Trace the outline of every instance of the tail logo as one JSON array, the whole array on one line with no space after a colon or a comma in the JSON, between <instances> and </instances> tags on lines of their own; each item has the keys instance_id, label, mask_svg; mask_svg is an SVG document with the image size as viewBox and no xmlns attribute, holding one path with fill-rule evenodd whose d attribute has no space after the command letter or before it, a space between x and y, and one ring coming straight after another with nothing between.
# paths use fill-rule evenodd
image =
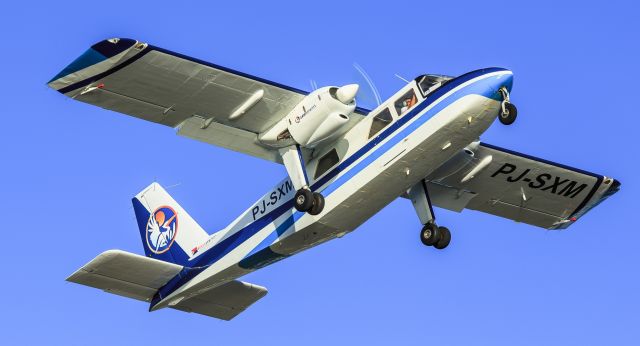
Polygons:
<instances>
[{"instance_id":1,"label":"tail logo","mask_svg":"<svg viewBox=\"0 0 640 346\"><path fill-rule=\"evenodd\" d=\"M174 209L168 206L160 206L150 216L146 228L146 240L148 248L155 254L161 254L169 250L175 240L178 229L178 219L177 214Z\"/></svg>"}]
</instances>

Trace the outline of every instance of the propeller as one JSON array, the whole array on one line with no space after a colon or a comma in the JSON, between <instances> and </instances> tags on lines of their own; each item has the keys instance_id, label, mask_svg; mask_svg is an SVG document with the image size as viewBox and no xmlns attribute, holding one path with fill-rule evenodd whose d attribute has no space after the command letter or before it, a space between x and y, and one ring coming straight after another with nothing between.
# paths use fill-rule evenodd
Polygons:
<instances>
[{"instance_id":1,"label":"propeller","mask_svg":"<svg viewBox=\"0 0 640 346\"><path fill-rule=\"evenodd\" d=\"M358 73L356 80L362 81L359 84L368 86L368 88L360 88L360 92L356 96L357 101L362 105L370 103L374 103L374 108L380 105L382 101L380 94L375 84L372 79L367 73L363 67L356 62L352 63L354 68Z\"/></svg>"},{"instance_id":2,"label":"propeller","mask_svg":"<svg viewBox=\"0 0 640 346\"><path fill-rule=\"evenodd\" d=\"M312 91L314 91L318 89L318 86L316 81L312 79L310 79L310 82L309 80L311 87Z\"/></svg>"},{"instance_id":3,"label":"propeller","mask_svg":"<svg viewBox=\"0 0 640 346\"><path fill-rule=\"evenodd\" d=\"M339 88L336 93L336 97L342 102L346 104L350 103L355 98L359 107L374 108L378 106L382 103L382 99L378 90L373 80L362 66L355 61L352 65L354 69L354 74L352 77L354 83L345 85ZM310 79L309 81L312 92L319 88L316 80ZM399 79L405 79L397 75Z\"/></svg>"}]
</instances>

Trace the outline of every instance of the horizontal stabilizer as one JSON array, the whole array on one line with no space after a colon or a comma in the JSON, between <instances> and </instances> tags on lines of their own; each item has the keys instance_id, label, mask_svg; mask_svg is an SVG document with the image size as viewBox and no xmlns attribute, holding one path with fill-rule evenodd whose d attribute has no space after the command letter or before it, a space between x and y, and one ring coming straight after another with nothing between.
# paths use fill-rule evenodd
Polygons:
<instances>
[{"instance_id":1,"label":"horizontal stabilizer","mask_svg":"<svg viewBox=\"0 0 640 346\"><path fill-rule=\"evenodd\" d=\"M156 291L182 270L182 266L119 250L109 250L102 253L68 277L67 281L101 289L107 292L143 301L151 301Z\"/></svg>"},{"instance_id":2,"label":"horizontal stabilizer","mask_svg":"<svg viewBox=\"0 0 640 346\"><path fill-rule=\"evenodd\" d=\"M258 300L267 294L267 289L260 286L240 281L234 280L214 288L194 297L180 301L171 307L178 310L200 314L225 320L230 320L242 312Z\"/></svg>"}]
</instances>

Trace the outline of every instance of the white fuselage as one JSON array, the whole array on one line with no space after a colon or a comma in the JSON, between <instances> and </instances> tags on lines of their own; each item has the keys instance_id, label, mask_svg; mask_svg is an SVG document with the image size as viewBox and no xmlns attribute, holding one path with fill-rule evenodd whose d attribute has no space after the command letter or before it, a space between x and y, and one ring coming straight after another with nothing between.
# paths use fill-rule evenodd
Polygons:
<instances>
[{"instance_id":1,"label":"white fuselage","mask_svg":"<svg viewBox=\"0 0 640 346\"><path fill-rule=\"evenodd\" d=\"M411 82L331 145L317 148L318 153L305 164L311 188L325 196L325 209L317 216L295 211L292 202L295 191L287 178L260 199L226 228L214 234L202 245L191 259L196 267L202 267L198 274L181 284L162 292L162 299L153 309L161 308L181 299L187 298L313 246L352 231L396 198L406 193L408 189L423 179L480 136L492 123L500 112L501 102L495 95L500 87L511 83L512 73L506 69L472 76L439 92L423 97L415 82ZM370 129L375 116L388 106L394 120L369 139ZM401 116L394 105L396 100L413 88L419 101ZM337 152L339 162L322 174L316 177L319 161L333 150Z\"/></svg>"}]
</instances>

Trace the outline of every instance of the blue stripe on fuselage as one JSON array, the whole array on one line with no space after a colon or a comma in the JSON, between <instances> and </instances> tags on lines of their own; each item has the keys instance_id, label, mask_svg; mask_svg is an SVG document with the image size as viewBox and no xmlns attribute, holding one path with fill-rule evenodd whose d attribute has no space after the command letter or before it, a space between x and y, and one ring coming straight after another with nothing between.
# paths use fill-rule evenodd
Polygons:
<instances>
[{"instance_id":1,"label":"blue stripe on fuselage","mask_svg":"<svg viewBox=\"0 0 640 346\"><path fill-rule=\"evenodd\" d=\"M322 191L323 186L325 197L335 191L370 164L389 150L396 144L409 135L433 116L460 98L470 94L476 94L498 100L502 97L498 94L498 89L491 86L495 82L493 78L487 78L467 86L442 100L408 127L396 134L386 143L374 151L365 159L349 169L347 173L332 182L329 181L346 169L409 121L448 92L470 80L492 72L506 71L506 69L496 68L490 68L471 72L456 78L435 91L408 113L391 125L375 138L324 176L312 186L312 191ZM203 268L214 263L249 238L273 222L284 213L293 209L293 200L289 200L266 215L233 234L210 249L194 260L194 266ZM281 226L291 222L291 226L283 227L276 227L277 236L271 234L267 237L271 242L264 241L254 248L246 258L269 246L276 239L289 228L303 215L299 212L293 212L291 217L284 220ZM151 303L151 307L158 303L162 297L166 297L194 277L184 278L185 279L172 280L158 291ZM511 90L511 79L507 79L507 88ZM293 219L296 214L300 214L297 218Z\"/></svg>"},{"instance_id":2,"label":"blue stripe on fuselage","mask_svg":"<svg viewBox=\"0 0 640 346\"><path fill-rule=\"evenodd\" d=\"M491 84L492 81L485 79L464 88L456 92L440 102L396 135L384 144L365 159L329 185L324 191L326 195L332 193L374 161L383 155L429 120L431 118L458 99L469 94L476 94L495 99L497 95L497 91L486 87L486 84ZM423 100L422 104L419 104L414 111L416 114L428 107L431 104ZM388 129L393 132L399 127L403 125L409 120L409 116L414 117L409 114L406 118L402 118L396 123L399 123L404 120L400 125L393 129ZM369 151L369 143L360 150L367 149L365 152ZM357 157L354 161L364 155L354 155L351 157ZM379 140L371 146L376 145L383 140Z\"/></svg>"}]
</instances>

